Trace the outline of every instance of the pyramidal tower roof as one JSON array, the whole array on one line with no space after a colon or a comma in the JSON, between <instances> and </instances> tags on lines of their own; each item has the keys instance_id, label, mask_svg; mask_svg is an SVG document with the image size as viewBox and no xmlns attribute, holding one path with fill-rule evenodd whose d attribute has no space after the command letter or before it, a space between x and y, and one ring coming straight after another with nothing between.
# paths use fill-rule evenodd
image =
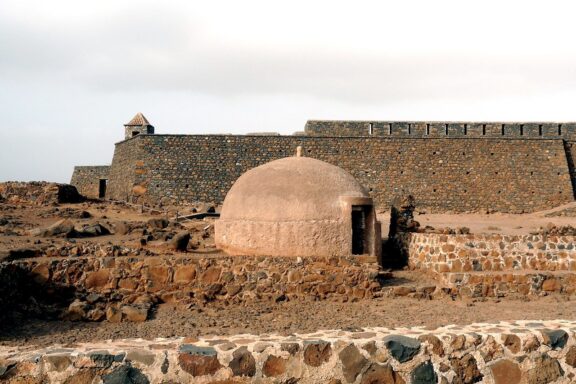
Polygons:
<instances>
[{"instance_id":1,"label":"pyramidal tower roof","mask_svg":"<svg viewBox=\"0 0 576 384\"><path fill-rule=\"evenodd\" d=\"M127 126L144 126L151 125L144 115L142 113L138 112L129 122L124 125Z\"/></svg>"}]
</instances>

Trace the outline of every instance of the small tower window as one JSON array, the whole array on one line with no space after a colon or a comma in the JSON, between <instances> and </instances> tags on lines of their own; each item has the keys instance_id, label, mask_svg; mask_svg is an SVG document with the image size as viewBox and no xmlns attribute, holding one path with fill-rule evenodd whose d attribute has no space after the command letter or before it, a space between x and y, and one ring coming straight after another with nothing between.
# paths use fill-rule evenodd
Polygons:
<instances>
[{"instance_id":1,"label":"small tower window","mask_svg":"<svg viewBox=\"0 0 576 384\"><path fill-rule=\"evenodd\" d=\"M373 123L369 123L368 128L368 133L370 136L373 135Z\"/></svg>"},{"instance_id":2,"label":"small tower window","mask_svg":"<svg viewBox=\"0 0 576 384\"><path fill-rule=\"evenodd\" d=\"M132 137L139 135L141 133L138 131L132 131Z\"/></svg>"}]
</instances>

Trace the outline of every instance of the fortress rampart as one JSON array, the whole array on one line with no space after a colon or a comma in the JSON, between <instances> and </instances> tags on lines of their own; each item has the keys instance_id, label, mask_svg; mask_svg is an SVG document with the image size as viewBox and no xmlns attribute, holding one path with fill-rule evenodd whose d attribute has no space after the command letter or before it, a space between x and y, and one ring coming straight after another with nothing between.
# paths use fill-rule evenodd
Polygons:
<instances>
[{"instance_id":1,"label":"fortress rampart","mask_svg":"<svg viewBox=\"0 0 576 384\"><path fill-rule=\"evenodd\" d=\"M576 123L572 122L563 123L543 122L462 122L382 121L349 121L327 120L310 120L306 123L305 130L306 135L315 136L332 136L348 137L352 136L405 137L451 137L498 137L521 138L555 139L576 140Z\"/></svg>"},{"instance_id":2,"label":"fortress rampart","mask_svg":"<svg viewBox=\"0 0 576 384\"><path fill-rule=\"evenodd\" d=\"M110 172L109 198L154 203L162 201L179 202L192 202L196 201L221 202L234 181L247 170L267 162L294 154L297 145L304 147L304 155L322 160L346 169L366 187L380 209L385 209L396 198L410 194L414 195L419 205L433 211L472 211L488 209L511 212L535 211L573 201L574 197L565 141L556 139L460 138L456 139L436 138L422 138L269 136L166 135L140 135L117 144ZM569 144L572 153L576 147Z\"/></svg>"},{"instance_id":3,"label":"fortress rampart","mask_svg":"<svg viewBox=\"0 0 576 384\"><path fill-rule=\"evenodd\" d=\"M235 180L247 170L273 160L294 155L296 146L304 147L303 155L319 159L346 169L368 189L378 208L384 210L397 198L411 194L416 198L419 206L433 212L499 211L516 213L536 211L573 201L576 188L576 173L574 165L576 154L576 123L522 122L401 122L379 121L329 121L311 120L306 123L305 131L293 136L282 136L274 134L228 135L158 135L142 133L117 143L111 167L75 167L72 183L83 193L94 197L98 191L99 180L108 179L106 198L150 204L172 204L200 202L221 203Z\"/></svg>"}]
</instances>

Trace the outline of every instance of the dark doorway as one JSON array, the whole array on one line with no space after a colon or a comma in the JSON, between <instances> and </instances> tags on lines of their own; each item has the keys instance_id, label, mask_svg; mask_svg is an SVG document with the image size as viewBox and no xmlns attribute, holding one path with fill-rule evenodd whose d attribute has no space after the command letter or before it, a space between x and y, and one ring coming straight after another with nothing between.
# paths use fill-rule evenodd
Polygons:
<instances>
[{"instance_id":1,"label":"dark doorway","mask_svg":"<svg viewBox=\"0 0 576 384\"><path fill-rule=\"evenodd\" d=\"M106 196L107 180L108 179L100 179L99 182L99 192L98 196L99 198L103 198Z\"/></svg>"},{"instance_id":2,"label":"dark doorway","mask_svg":"<svg viewBox=\"0 0 576 384\"><path fill-rule=\"evenodd\" d=\"M138 131L133 131L132 133L132 137L139 135L141 133Z\"/></svg>"},{"instance_id":3,"label":"dark doorway","mask_svg":"<svg viewBox=\"0 0 576 384\"><path fill-rule=\"evenodd\" d=\"M365 253L366 247L366 211L364 206L352 206L352 254L357 255L361 255Z\"/></svg>"}]
</instances>

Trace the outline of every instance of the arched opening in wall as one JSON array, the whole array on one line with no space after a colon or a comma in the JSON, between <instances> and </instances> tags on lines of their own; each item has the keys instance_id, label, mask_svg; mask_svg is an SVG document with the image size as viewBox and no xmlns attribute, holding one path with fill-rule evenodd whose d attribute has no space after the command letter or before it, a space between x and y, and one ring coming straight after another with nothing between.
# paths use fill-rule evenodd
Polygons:
<instances>
[{"instance_id":1,"label":"arched opening in wall","mask_svg":"<svg viewBox=\"0 0 576 384\"><path fill-rule=\"evenodd\" d=\"M430 124L426 124L426 130L425 134L428 135L430 135Z\"/></svg>"},{"instance_id":2,"label":"arched opening in wall","mask_svg":"<svg viewBox=\"0 0 576 384\"><path fill-rule=\"evenodd\" d=\"M407 130L408 128L408 135L411 135L412 128L412 124L409 123L408 126Z\"/></svg>"},{"instance_id":3,"label":"arched opening in wall","mask_svg":"<svg viewBox=\"0 0 576 384\"><path fill-rule=\"evenodd\" d=\"M105 198L106 194L107 184L107 179L100 179L99 182L99 188L98 197L101 198Z\"/></svg>"},{"instance_id":4,"label":"arched opening in wall","mask_svg":"<svg viewBox=\"0 0 576 384\"><path fill-rule=\"evenodd\" d=\"M468 129L468 125L466 124L464 124L464 135L467 135Z\"/></svg>"},{"instance_id":5,"label":"arched opening in wall","mask_svg":"<svg viewBox=\"0 0 576 384\"><path fill-rule=\"evenodd\" d=\"M368 126L368 133L370 136L373 135L373 123L369 123Z\"/></svg>"},{"instance_id":6,"label":"arched opening in wall","mask_svg":"<svg viewBox=\"0 0 576 384\"><path fill-rule=\"evenodd\" d=\"M448 124L445 124L444 131L445 129L445 135L448 135Z\"/></svg>"},{"instance_id":7,"label":"arched opening in wall","mask_svg":"<svg viewBox=\"0 0 576 384\"><path fill-rule=\"evenodd\" d=\"M486 124L483 124L482 127L482 135L485 136L486 134Z\"/></svg>"},{"instance_id":8,"label":"arched opening in wall","mask_svg":"<svg viewBox=\"0 0 576 384\"><path fill-rule=\"evenodd\" d=\"M501 135L504 136L505 134L505 124L502 124L501 129Z\"/></svg>"},{"instance_id":9,"label":"arched opening in wall","mask_svg":"<svg viewBox=\"0 0 576 384\"><path fill-rule=\"evenodd\" d=\"M520 125L520 135L523 136L524 134L524 125Z\"/></svg>"},{"instance_id":10,"label":"arched opening in wall","mask_svg":"<svg viewBox=\"0 0 576 384\"><path fill-rule=\"evenodd\" d=\"M539 125L538 129L539 127L539 130L538 135L541 136L543 136L543 125Z\"/></svg>"},{"instance_id":11,"label":"arched opening in wall","mask_svg":"<svg viewBox=\"0 0 576 384\"><path fill-rule=\"evenodd\" d=\"M388 124L387 129L388 136L389 135L393 134L392 133L392 124Z\"/></svg>"},{"instance_id":12,"label":"arched opening in wall","mask_svg":"<svg viewBox=\"0 0 576 384\"><path fill-rule=\"evenodd\" d=\"M562 124L559 124L558 127L558 135L561 136L562 134Z\"/></svg>"}]
</instances>

